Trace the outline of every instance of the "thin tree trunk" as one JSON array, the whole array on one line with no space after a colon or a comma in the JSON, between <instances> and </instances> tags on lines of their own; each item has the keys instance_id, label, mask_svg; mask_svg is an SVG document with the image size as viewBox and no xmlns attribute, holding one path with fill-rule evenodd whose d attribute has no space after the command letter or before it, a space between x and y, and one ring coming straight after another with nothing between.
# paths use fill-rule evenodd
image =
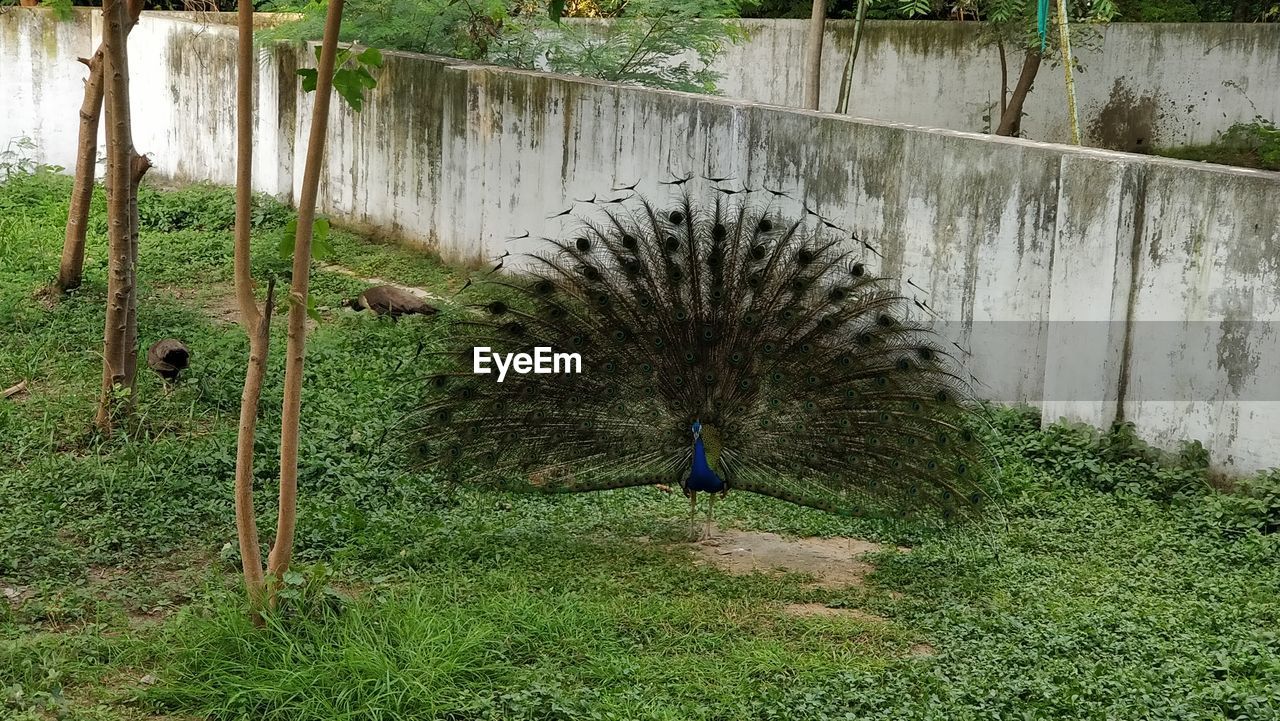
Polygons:
<instances>
[{"instance_id":1,"label":"thin tree trunk","mask_svg":"<svg viewBox=\"0 0 1280 721\"><path fill-rule=\"evenodd\" d=\"M997 123L1002 119L1007 111L1008 97L1008 68L1006 51L1003 37L997 35L996 42L1000 63L1001 85L1000 91L999 112L997 119Z\"/></svg>"},{"instance_id":2,"label":"thin tree trunk","mask_svg":"<svg viewBox=\"0 0 1280 721\"><path fill-rule=\"evenodd\" d=\"M259 313L254 296L251 269L252 136L253 128L253 6L251 0L238 0L237 97L237 159L234 261L235 290L243 327L249 340L249 358L241 402L234 487L236 525L244 579L253 623L263 623L262 612L266 598L264 577L253 497L255 435L262 385L266 374L270 335L270 322L274 301L274 278L269 283L264 313Z\"/></svg>"},{"instance_id":3,"label":"thin tree trunk","mask_svg":"<svg viewBox=\"0 0 1280 721\"><path fill-rule=\"evenodd\" d=\"M1066 0L1058 0L1058 18L1060 46L1065 76L1065 85L1068 107L1069 120L1072 143L1080 146L1081 140L1073 73Z\"/></svg>"},{"instance_id":4,"label":"thin tree trunk","mask_svg":"<svg viewBox=\"0 0 1280 721\"><path fill-rule=\"evenodd\" d=\"M129 196L132 183L134 154L130 124L128 64L125 43L125 10L123 0L104 0L103 27L105 98L107 129L107 180L109 259L108 292L104 338L103 375L96 425L105 433L111 432L113 408L118 389L127 385L127 333L129 309L135 278L130 240L131 224Z\"/></svg>"},{"instance_id":5,"label":"thin tree trunk","mask_svg":"<svg viewBox=\"0 0 1280 721\"><path fill-rule=\"evenodd\" d=\"M996 135L1015 136L1020 130L1020 126L1023 106L1026 98L1031 89L1041 63L1041 55L1037 49L1029 48L1026 53L1021 71L996 131Z\"/></svg>"},{"instance_id":6,"label":"thin tree trunk","mask_svg":"<svg viewBox=\"0 0 1280 721\"><path fill-rule=\"evenodd\" d=\"M101 43L90 59L79 58L89 69L81 108L74 184L71 197L57 284L58 289L64 292L78 287L82 282L86 227L92 196L96 164L97 138L103 102L103 62L104 48ZM136 23L143 6L142 0L129 0L129 17L125 30L126 36Z\"/></svg>"},{"instance_id":7,"label":"thin tree trunk","mask_svg":"<svg viewBox=\"0 0 1280 721\"><path fill-rule=\"evenodd\" d=\"M807 45L807 50L803 96L804 107L815 110L819 109L820 95L821 61L826 9L826 0L813 0L811 18L808 32Z\"/></svg>"},{"instance_id":8,"label":"thin tree trunk","mask_svg":"<svg viewBox=\"0 0 1280 721\"><path fill-rule=\"evenodd\" d=\"M236 470L234 489L236 523L243 570L251 617L256 626L263 623L262 613L267 599L253 497L254 465L253 461L256 424L262 386L266 373L269 350L270 326L275 294L275 278L269 281L264 311L250 331L248 321L244 320L250 343L250 354L242 397L237 445ZM251 299L252 315L258 316L256 307Z\"/></svg>"},{"instance_id":9,"label":"thin tree trunk","mask_svg":"<svg viewBox=\"0 0 1280 721\"><path fill-rule=\"evenodd\" d=\"M848 114L848 107L852 89L852 77L860 47L864 27L865 11L870 0L859 0L856 12L853 42L850 54L846 62L842 77L840 93L837 104L836 113Z\"/></svg>"},{"instance_id":10,"label":"thin tree trunk","mask_svg":"<svg viewBox=\"0 0 1280 721\"><path fill-rule=\"evenodd\" d=\"M137 197L140 183L143 177L152 166L148 158L135 152L132 158L128 200L129 210L129 236L130 262L134 277L129 298L125 328L125 368L125 384L131 391L128 396L126 406L132 409L135 398L136 380L136 365L138 352L137 325L137 303L138 297L136 277L138 272L139 216Z\"/></svg>"},{"instance_id":11,"label":"thin tree trunk","mask_svg":"<svg viewBox=\"0 0 1280 721\"><path fill-rule=\"evenodd\" d=\"M276 580L272 588L278 588L291 561L296 518L298 447L304 363L312 236L330 104L337 43L344 0L330 0L327 12L303 176L298 207L290 296L280 451L279 509L276 539L268 559L268 574ZM275 604L274 589L268 603Z\"/></svg>"}]
</instances>

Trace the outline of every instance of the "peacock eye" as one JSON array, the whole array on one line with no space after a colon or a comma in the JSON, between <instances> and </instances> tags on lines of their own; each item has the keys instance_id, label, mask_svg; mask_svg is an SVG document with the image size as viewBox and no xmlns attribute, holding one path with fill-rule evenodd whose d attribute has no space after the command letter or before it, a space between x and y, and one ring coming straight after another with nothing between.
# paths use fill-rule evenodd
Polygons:
<instances>
[{"instance_id":1,"label":"peacock eye","mask_svg":"<svg viewBox=\"0 0 1280 721\"><path fill-rule=\"evenodd\" d=\"M758 232L767 233L772 230L773 226L772 222L766 218L761 218L757 225Z\"/></svg>"},{"instance_id":2,"label":"peacock eye","mask_svg":"<svg viewBox=\"0 0 1280 721\"><path fill-rule=\"evenodd\" d=\"M723 241L727 236L727 227L722 223L718 222L714 224L712 234L713 240L717 242Z\"/></svg>"},{"instance_id":3,"label":"peacock eye","mask_svg":"<svg viewBox=\"0 0 1280 721\"><path fill-rule=\"evenodd\" d=\"M575 245L578 251L585 253L589 252L592 247L591 241L585 237L580 237L575 240Z\"/></svg>"},{"instance_id":4,"label":"peacock eye","mask_svg":"<svg viewBox=\"0 0 1280 721\"><path fill-rule=\"evenodd\" d=\"M488 304L487 307L488 312L493 315L502 315L506 313L508 309L507 303L499 300L495 300Z\"/></svg>"},{"instance_id":5,"label":"peacock eye","mask_svg":"<svg viewBox=\"0 0 1280 721\"><path fill-rule=\"evenodd\" d=\"M860 263L855 263L850 269L850 274L854 277L862 277L865 273L865 268L864 264Z\"/></svg>"},{"instance_id":6,"label":"peacock eye","mask_svg":"<svg viewBox=\"0 0 1280 721\"><path fill-rule=\"evenodd\" d=\"M685 215L679 211L671 211L668 216L670 223L674 225L679 225L683 223L685 219Z\"/></svg>"}]
</instances>

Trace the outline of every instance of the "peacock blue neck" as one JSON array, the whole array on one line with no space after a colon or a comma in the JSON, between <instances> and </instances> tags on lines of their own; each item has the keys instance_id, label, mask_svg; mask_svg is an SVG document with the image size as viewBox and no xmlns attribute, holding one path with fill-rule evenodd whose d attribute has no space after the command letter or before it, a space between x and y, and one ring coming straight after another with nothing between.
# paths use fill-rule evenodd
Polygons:
<instances>
[{"instance_id":1,"label":"peacock blue neck","mask_svg":"<svg viewBox=\"0 0 1280 721\"><path fill-rule=\"evenodd\" d=\"M686 486L687 490L711 492L719 492L725 490L725 483L709 465L703 439L699 436L695 441L692 468Z\"/></svg>"}]
</instances>

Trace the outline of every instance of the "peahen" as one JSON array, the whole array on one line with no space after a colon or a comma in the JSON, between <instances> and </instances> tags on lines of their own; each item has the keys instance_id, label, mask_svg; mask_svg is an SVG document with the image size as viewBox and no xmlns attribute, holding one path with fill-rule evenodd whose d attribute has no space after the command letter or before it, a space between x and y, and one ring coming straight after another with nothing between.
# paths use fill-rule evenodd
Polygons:
<instances>
[{"instance_id":1,"label":"peahen","mask_svg":"<svg viewBox=\"0 0 1280 721\"><path fill-rule=\"evenodd\" d=\"M183 342L172 338L168 338L157 341L150 346L146 355L147 366L163 378L166 384L176 383L182 371L188 367L190 359L190 350Z\"/></svg>"},{"instance_id":2,"label":"peahen","mask_svg":"<svg viewBox=\"0 0 1280 721\"><path fill-rule=\"evenodd\" d=\"M699 492L710 494L705 532L710 535L715 497L735 488L837 513L953 516L973 513L984 504L985 449L975 432L976 408L950 347L907 313L912 303L865 265L878 251L828 222L784 220L771 203L740 202L720 192L699 203L687 192L669 204L658 205L641 198L608 204L567 239L552 241L516 275L492 275L474 290L485 295L455 321L442 368L431 374L418 445L454 482L512 482L548 491L587 491L651 484L678 484L689 498L692 527ZM581 356L581 372L476 374L477 346L487 358L544 347Z\"/></svg>"},{"instance_id":3,"label":"peahen","mask_svg":"<svg viewBox=\"0 0 1280 721\"><path fill-rule=\"evenodd\" d=\"M398 286L384 284L370 287L354 298L342 302L343 306L350 307L357 311L372 310L377 316L387 316L395 319L405 315L434 315L439 311L420 297Z\"/></svg>"}]
</instances>

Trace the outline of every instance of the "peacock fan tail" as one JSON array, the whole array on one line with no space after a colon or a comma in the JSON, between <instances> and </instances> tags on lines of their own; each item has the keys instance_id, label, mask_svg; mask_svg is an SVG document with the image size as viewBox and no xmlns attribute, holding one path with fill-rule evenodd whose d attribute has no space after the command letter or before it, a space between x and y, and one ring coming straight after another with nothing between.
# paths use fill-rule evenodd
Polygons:
<instances>
[{"instance_id":1,"label":"peacock fan tail","mask_svg":"<svg viewBox=\"0 0 1280 721\"><path fill-rule=\"evenodd\" d=\"M979 412L955 359L925 324L910 320L908 300L863 263L864 246L823 226L779 218L776 208L719 196L697 203L687 192L665 207L637 196L581 221L576 232L531 256L520 274L494 275L479 285L485 298L452 323L443 368L429 377L430 392L422 413L417 450L440 465L449 480L553 491L589 491L650 484L673 484L690 491L738 489L840 514L967 516L983 505L987 453L976 432ZM475 347L500 355L544 348L581 357L579 372L525 373L475 374Z\"/></svg>"}]
</instances>

